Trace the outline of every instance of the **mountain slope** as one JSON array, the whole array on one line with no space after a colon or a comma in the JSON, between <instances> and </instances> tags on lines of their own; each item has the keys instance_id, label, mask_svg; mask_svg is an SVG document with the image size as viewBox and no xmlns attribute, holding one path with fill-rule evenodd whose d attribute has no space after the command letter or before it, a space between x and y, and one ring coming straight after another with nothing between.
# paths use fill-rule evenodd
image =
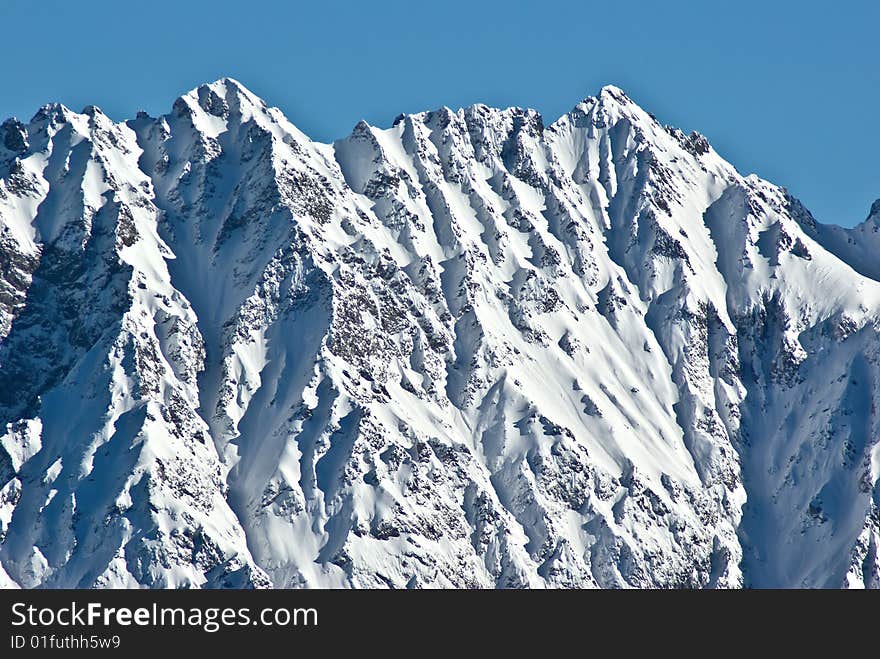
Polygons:
<instances>
[{"instance_id":1,"label":"mountain slope","mask_svg":"<svg viewBox=\"0 0 880 659\"><path fill-rule=\"evenodd\" d=\"M0 129L0 561L0 583L11 586L400 587L597 587L880 586L880 465L876 407L880 284L871 260L867 225L851 231L820 225L782 188L738 173L700 136L661 126L618 89L608 86L547 127L536 111L478 106L399 117L388 130L361 124L333 145L315 143L236 81L223 79L180 97L169 114L115 124L94 107L80 114L46 105L27 126L10 119Z\"/></svg>"}]
</instances>

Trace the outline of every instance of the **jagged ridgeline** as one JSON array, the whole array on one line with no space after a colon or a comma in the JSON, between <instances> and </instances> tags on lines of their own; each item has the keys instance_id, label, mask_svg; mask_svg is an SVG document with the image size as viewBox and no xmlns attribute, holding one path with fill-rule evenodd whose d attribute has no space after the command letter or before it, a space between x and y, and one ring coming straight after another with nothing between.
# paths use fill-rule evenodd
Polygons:
<instances>
[{"instance_id":1,"label":"jagged ridgeline","mask_svg":"<svg viewBox=\"0 0 880 659\"><path fill-rule=\"evenodd\" d=\"M116 123L92 106L77 114L60 105L45 106L26 124L7 119L0 132L0 585L28 587L599 587L880 586L878 355L880 351L880 205L854 230L819 224L782 188L735 171L702 137L663 126L611 86L548 126L535 111L481 106L401 116L386 130L359 123L351 135L332 144L315 143L237 82L225 78L179 97L169 114Z\"/></svg>"}]
</instances>

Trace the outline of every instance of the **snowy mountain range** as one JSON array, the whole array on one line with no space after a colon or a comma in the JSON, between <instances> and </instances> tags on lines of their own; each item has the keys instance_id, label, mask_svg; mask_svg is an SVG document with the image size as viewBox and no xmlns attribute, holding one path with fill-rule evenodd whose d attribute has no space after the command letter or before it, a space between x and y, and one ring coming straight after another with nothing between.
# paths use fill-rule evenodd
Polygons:
<instances>
[{"instance_id":1,"label":"snowy mountain range","mask_svg":"<svg viewBox=\"0 0 880 659\"><path fill-rule=\"evenodd\" d=\"M734 170L701 135L663 126L615 87L606 87L548 126L536 111L476 106L401 116L386 130L362 122L335 144L316 143L235 80L223 79L182 95L167 115L115 123L94 106L76 113L59 104L43 106L28 124L10 118L0 126L0 585L7 587L880 587L880 201L863 224L851 229L819 224L784 188Z\"/></svg>"}]
</instances>

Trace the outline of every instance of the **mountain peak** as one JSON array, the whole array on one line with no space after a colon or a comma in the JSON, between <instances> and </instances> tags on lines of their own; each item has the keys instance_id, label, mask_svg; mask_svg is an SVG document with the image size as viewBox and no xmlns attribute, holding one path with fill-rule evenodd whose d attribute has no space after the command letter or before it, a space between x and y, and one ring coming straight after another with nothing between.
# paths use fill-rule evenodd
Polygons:
<instances>
[{"instance_id":1,"label":"mountain peak","mask_svg":"<svg viewBox=\"0 0 880 659\"><path fill-rule=\"evenodd\" d=\"M42 105L36 112L31 119L31 123L43 123L47 122L58 123L62 123L68 120L75 113L63 104L59 102L53 102Z\"/></svg>"},{"instance_id":2,"label":"mountain peak","mask_svg":"<svg viewBox=\"0 0 880 659\"><path fill-rule=\"evenodd\" d=\"M183 113L203 112L207 115L221 119L228 119L231 115L235 115L242 121L246 121L254 113L264 113L268 108L267 104L235 79L227 77L223 77L210 83L204 83L192 89L177 99L174 104L175 110Z\"/></svg>"},{"instance_id":3,"label":"mountain peak","mask_svg":"<svg viewBox=\"0 0 880 659\"><path fill-rule=\"evenodd\" d=\"M606 99L610 99L621 104L628 104L632 102L629 97L622 88L612 84L606 84L600 89L599 98Z\"/></svg>"}]
</instances>

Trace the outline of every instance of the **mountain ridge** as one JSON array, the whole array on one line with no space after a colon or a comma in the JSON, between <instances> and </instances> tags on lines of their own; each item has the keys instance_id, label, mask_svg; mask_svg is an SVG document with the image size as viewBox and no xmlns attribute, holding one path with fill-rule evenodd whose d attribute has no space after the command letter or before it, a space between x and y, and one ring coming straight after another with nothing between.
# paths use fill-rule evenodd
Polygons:
<instances>
[{"instance_id":1,"label":"mountain ridge","mask_svg":"<svg viewBox=\"0 0 880 659\"><path fill-rule=\"evenodd\" d=\"M80 115L58 105L43 107L29 124L4 121L0 152L0 250L3 254L0 347L0 582L10 586L687 587L789 586L878 587L879 454L875 437L880 284L871 259L874 231L819 225L788 192L754 176L742 177L699 135L664 126L611 85L547 126L535 110L475 106L404 115L384 130L359 121L350 135L330 144L315 143L237 81L225 78L181 95L168 115L114 123L93 106Z\"/></svg>"}]
</instances>

